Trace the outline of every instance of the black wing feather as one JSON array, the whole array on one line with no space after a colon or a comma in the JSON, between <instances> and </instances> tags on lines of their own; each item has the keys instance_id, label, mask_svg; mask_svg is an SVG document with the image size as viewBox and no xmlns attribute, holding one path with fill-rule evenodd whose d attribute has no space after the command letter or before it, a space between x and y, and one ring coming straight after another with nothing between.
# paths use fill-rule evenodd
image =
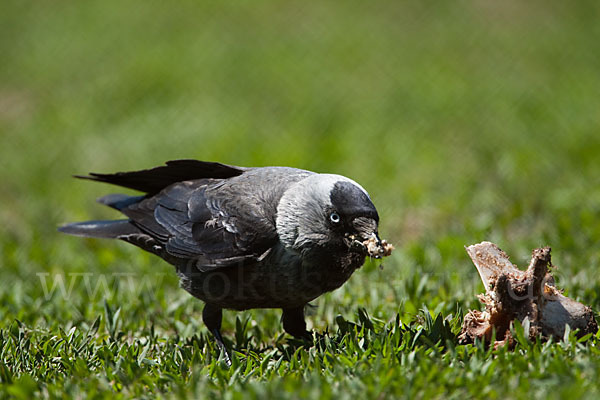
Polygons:
<instances>
[{"instance_id":1,"label":"black wing feather","mask_svg":"<svg viewBox=\"0 0 600 400\"><path fill-rule=\"evenodd\" d=\"M259 207L240 200L235 207L230 203L231 197L224 195L228 202L219 201L219 195L214 193L222 186L222 181L211 179L175 183L156 195L121 210L126 215L130 217L135 225L161 242L168 255L188 261L192 258L196 266L201 270L206 270L251 261L257 260L277 242L278 238L275 227L257 217L251 207ZM264 229L257 229L258 225Z\"/></svg>"},{"instance_id":2,"label":"black wing feather","mask_svg":"<svg viewBox=\"0 0 600 400\"><path fill-rule=\"evenodd\" d=\"M155 197L150 197L128 207L121 209L120 211L131 219L132 223L138 227L142 232L146 233L155 238L162 243L166 243L170 236L170 232L156 220L154 216L154 211L158 203L158 199Z\"/></svg>"},{"instance_id":3,"label":"black wing feather","mask_svg":"<svg viewBox=\"0 0 600 400\"><path fill-rule=\"evenodd\" d=\"M241 175L246 169L242 167L232 166L214 162L209 162L187 159L169 161L163 166L143 170L128 172L121 172L110 174L106 174L92 173L88 176L82 176L76 175L77 178L86 179L108 183L144 192L148 194L155 194L159 192L163 189L175 183L183 181L211 178L219 179L223 179Z\"/></svg>"}]
</instances>

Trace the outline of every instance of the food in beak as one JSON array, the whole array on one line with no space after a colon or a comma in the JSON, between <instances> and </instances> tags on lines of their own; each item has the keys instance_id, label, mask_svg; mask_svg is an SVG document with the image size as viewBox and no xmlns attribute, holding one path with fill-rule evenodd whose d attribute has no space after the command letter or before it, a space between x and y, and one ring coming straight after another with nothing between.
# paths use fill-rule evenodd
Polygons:
<instances>
[{"instance_id":1,"label":"food in beak","mask_svg":"<svg viewBox=\"0 0 600 400\"><path fill-rule=\"evenodd\" d=\"M385 240L380 240L375 234L373 236L366 240L361 243L366 247L369 257L377 259L391 255L392 251L394 250L394 246Z\"/></svg>"}]
</instances>

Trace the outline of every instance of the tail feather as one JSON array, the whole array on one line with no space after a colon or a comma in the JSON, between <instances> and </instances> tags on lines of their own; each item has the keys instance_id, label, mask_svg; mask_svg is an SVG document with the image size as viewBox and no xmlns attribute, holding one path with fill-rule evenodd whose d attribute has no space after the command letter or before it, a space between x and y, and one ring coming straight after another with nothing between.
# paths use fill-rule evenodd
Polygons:
<instances>
[{"instance_id":1,"label":"tail feather","mask_svg":"<svg viewBox=\"0 0 600 400\"><path fill-rule=\"evenodd\" d=\"M137 203L147 196L133 196L122 194L109 194L97 199L98 203L106 205L117 210L121 210L133 204Z\"/></svg>"},{"instance_id":2,"label":"tail feather","mask_svg":"<svg viewBox=\"0 0 600 400\"><path fill-rule=\"evenodd\" d=\"M89 221L66 224L58 228L59 231L65 233L76 236L100 238L117 238L128 235L139 234L140 230L128 220L101 220L99 221Z\"/></svg>"}]
</instances>

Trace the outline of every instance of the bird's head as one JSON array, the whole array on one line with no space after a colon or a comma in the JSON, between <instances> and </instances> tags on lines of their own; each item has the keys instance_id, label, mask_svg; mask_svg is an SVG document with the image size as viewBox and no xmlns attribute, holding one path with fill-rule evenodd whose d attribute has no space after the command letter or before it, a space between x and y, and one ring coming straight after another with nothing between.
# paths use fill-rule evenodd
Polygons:
<instances>
[{"instance_id":1,"label":"bird's head","mask_svg":"<svg viewBox=\"0 0 600 400\"><path fill-rule=\"evenodd\" d=\"M280 239L286 247L296 252L303 254L317 248L324 248L367 254L367 250L363 242L372 238L379 242L378 233L379 215L368 194L359 184L343 176L330 174L314 174L296 183L284 193L278 206L276 224Z\"/></svg>"}]
</instances>

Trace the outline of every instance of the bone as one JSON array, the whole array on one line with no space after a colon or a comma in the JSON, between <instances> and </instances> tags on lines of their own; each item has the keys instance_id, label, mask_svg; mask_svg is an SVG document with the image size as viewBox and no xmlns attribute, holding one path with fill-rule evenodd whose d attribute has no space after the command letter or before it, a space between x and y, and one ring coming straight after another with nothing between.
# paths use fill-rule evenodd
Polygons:
<instances>
[{"instance_id":1,"label":"bone","mask_svg":"<svg viewBox=\"0 0 600 400\"><path fill-rule=\"evenodd\" d=\"M555 286L554 279L549 270L551 266L551 249L546 247L533 250L531 261L527 270L523 271L510 262L508 255L492 242L482 242L465 248L474 263L487 292L478 297L485 307L484 311L470 310L464 318L462 331L458 340L463 343L471 343L477 338L491 341L493 329L496 333L496 346L511 342L510 325L516 319L530 328L528 333L531 338L540 335L544 340L552 337L559 340L563 338L567 325L572 330L577 330L580 337L588 333L597 333L598 327L591 308L565 296Z\"/></svg>"}]
</instances>

